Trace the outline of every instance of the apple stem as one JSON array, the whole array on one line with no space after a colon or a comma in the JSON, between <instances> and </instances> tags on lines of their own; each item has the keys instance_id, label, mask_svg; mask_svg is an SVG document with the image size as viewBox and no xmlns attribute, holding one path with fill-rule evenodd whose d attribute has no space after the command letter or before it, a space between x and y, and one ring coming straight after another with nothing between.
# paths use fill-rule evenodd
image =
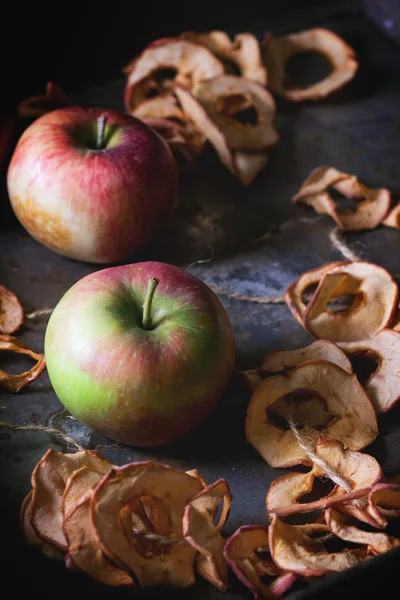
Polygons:
<instances>
[{"instance_id":1,"label":"apple stem","mask_svg":"<svg viewBox=\"0 0 400 600\"><path fill-rule=\"evenodd\" d=\"M97 141L96 145L97 149L102 149L103 147L104 141L104 137L105 129L107 118L105 115L102 115L97 118Z\"/></svg>"},{"instance_id":2,"label":"apple stem","mask_svg":"<svg viewBox=\"0 0 400 600\"><path fill-rule=\"evenodd\" d=\"M144 301L143 308L143 312L142 325L144 329L151 329L152 325L151 316L151 312L152 302L154 294L156 288L159 283L159 279L155 277L150 277L147 288Z\"/></svg>"}]
</instances>

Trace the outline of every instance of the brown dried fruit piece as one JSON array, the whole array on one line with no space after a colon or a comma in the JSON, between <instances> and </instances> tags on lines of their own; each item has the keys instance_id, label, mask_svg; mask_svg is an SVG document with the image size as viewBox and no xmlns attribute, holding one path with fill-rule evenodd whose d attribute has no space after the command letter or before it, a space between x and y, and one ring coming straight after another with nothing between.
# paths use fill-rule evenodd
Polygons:
<instances>
[{"instance_id":1,"label":"brown dried fruit piece","mask_svg":"<svg viewBox=\"0 0 400 600\"><path fill-rule=\"evenodd\" d=\"M164 585L170 587L187 587L195 582L194 567L196 550L183 541L182 522L185 507L203 488L202 484L194 477L176 468L150 461L146 461L112 469L101 481L96 488L91 505L91 519L99 545L112 562L133 573L140 586L144 587L158 585ZM120 520L121 511L131 502L142 497L149 497L163 503L168 516L168 530L161 532L163 536L171 540L171 544L163 544L149 556L145 555L138 543L136 533L126 527L126 519Z\"/></svg>"},{"instance_id":2,"label":"brown dried fruit piece","mask_svg":"<svg viewBox=\"0 0 400 600\"><path fill-rule=\"evenodd\" d=\"M247 33L243 33L236 35L232 41L226 32L218 30L214 30L206 33L201 32L189 31L183 33L182 37L187 40L205 46L218 57L226 61L231 61L237 65L242 75L247 78L257 82L261 85L266 86L267 82L267 71L261 53L260 45L257 39L253 34Z\"/></svg>"},{"instance_id":3,"label":"brown dried fruit piece","mask_svg":"<svg viewBox=\"0 0 400 600\"><path fill-rule=\"evenodd\" d=\"M333 363L337 365L349 373L353 372L351 363L344 352L334 343L327 340L317 340L306 347L294 350L282 351L273 351L266 355L261 364L261 369L270 373L278 373L285 372L307 361L314 360L324 360Z\"/></svg>"},{"instance_id":4,"label":"brown dried fruit piece","mask_svg":"<svg viewBox=\"0 0 400 600\"><path fill-rule=\"evenodd\" d=\"M400 202L394 206L387 215L385 219L383 220L382 224L391 227L398 229L400 229Z\"/></svg>"},{"instance_id":5,"label":"brown dried fruit piece","mask_svg":"<svg viewBox=\"0 0 400 600\"><path fill-rule=\"evenodd\" d=\"M321 166L312 171L302 185L300 189L291 200L296 203L303 203L313 207L318 214L326 214L332 217L341 230L358 231L374 229L383 221L389 210L391 201L390 191L384 188L377 189L364 186L355 175L350 175L342 172L333 167ZM335 201L329 193L329 188L332 188L347 198L355 200L356 204L354 209L337 210Z\"/></svg>"},{"instance_id":6,"label":"brown dried fruit piece","mask_svg":"<svg viewBox=\"0 0 400 600\"><path fill-rule=\"evenodd\" d=\"M66 562L67 566L71 564L83 571L96 580L106 585L113 586L133 586L134 582L131 576L124 570L111 563L102 551L96 539L90 519L90 503L93 497L93 489L103 476L91 470L85 466L73 472L68 481L68 487L64 494L64 508L63 531L67 541L68 551Z\"/></svg>"},{"instance_id":7,"label":"brown dried fruit piece","mask_svg":"<svg viewBox=\"0 0 400 600\"><path fill-rule=\"evenodd\" d=\"M268 34L264 41L264 56L268 73L268 85L272 92L290 101L297 102L307 100L317 100L325 97L342 87L353 78L358 68L358 63L353 49L341 38L332 31L322 28L312 29L280 37ZM291 56L305 52L316 52L326 56L332 67L332 72L322 80L305 88L299 88L291 86L286 73L286 63Z\"/></svg>"},{"instance_id":8,"label":"brown dried fruit piece","mask_svg":"<svg viewBox=\"0 0 400 600\"><path fill-rule=\"evenodd\" d=\"M176 122L169 119L151 117L147 117L142 119L145 123L151 127L166 141L172 152L181 154L188 162L195 160L203 151L205 147L205 138L195 129L188 125L184 126Z\"/></svg>"},{"instance_id":9,"label":"brown dried fruit piece","mask_svg":"<svg viewBox=\"0 0 400 600\"><path fill-rule=\"evenodd\" d=\"M225 542L223 553L225 559L229 566L238 578L252 593L256 600L272 597L279 597L291 587L298 577L292 573L285 573L280 570L269 556L261 558L256 551L265 554L269 549L268 526L247 525L239 528ZM269 576L274 579L268 584L264 583L260 577Z\"/></svg>"},{"instance_id":10,"label":"brown dried fruit piece","mask_svg":"<svg viewBox=\"0 0 400 600\"><path fill-rule=\"evenodd\" d=\"M336 510L329 508L325 511L325 520L331 532L341 539L345 541L351 542L356 544L367 545L367 553L376 555L385 553L395 548L400 546L400 540L385 533L379 532L364 531L355 525L351 518Z\"/></svg>"},{"instance_id":11,"label":"brown dried fruit piece","mask_svg":"<svg viewBox=\"0 0 400 600\"><path fill-rule=\"evenodd\" d=\"M328 495L310 502L297 502L305 495L311 493L316 478L320 477L329 478L329 473L321 465L315 464L309 473L299 473L293 472L279 478L272 482L266 497L267 510L282 516L311 511L344 502L348 502L356 498L365 498L364 506L367 502L367 496L370 490L382 476L381 468L375 458L366 454L350 450L345 450L339 440L319 440L315 448L315 454L334 474L342 479L349 487L345 489L336 483L335 487Z\"/></svg>"},{"instance_id":12,"label":"brown dried fruit piece","mask_svg":"<svg viewBox=\"0 0 400 600\"><path fill-rule=\"evenodd\" d=\"M299 445L293 432L288 423L289 411L295 423L311 426L312 430L309 434L315 444L319 437L340 440L345 448L360 450L372 442L376 437L378 432L376 414L370 400L355 375L350 374L332 363L325 361L310 361L296 367L284 375L277 375L266 379L254 392L248 406L245 424L246 438L270 466L280 468L301 464L310 465L311 461L305 452Z\"/></svg>"},{"instance_id":13,"label":"brown dried fruit piece","mask_svg":"<svg viewBox=\"0 0 400 600\"><path fill-rule=\"evenodd\" d=\"M37 535L31 523L32 511L32 500L33 490L31 490L24 499L21 508L20 523L25 536L29 544L38 548L47 558L59 560L64 560L64 553L50 543L44 541Z\"/></svg>"},{"instance_id":14,"label":"brown dried fruit piece","mask_svg":"<svg viewBox=\"0 0 400 600\"><path fill-rule=\"evenodd\" d=\"M340 347L350 356L355 355L376 360L377 364L377 368L363 384L374 405L376 411L378 414L389 411L400 398L399 362L400 350L400 333L396 331L388 329L384 329L377 333L373 338L366 340L348 343L339 343Z\"/></svg>"},{"instance_id":15,"label":"brown dried fruit piece","mask_svg":"<svg viewBox=\"0 0 400 600\"><path fill-rule=\"evenodd\" d=\"M46 365L44 355L36 353L18 338L8 335L0 335L0 351L5 351L18 353L27 355L37 362L33 368L18 375L11 375L0 369L0 386L11 392L16 393L20 392L25 387L37 379L41 375L44 370Z\"/></svg>"},{"instance_id":16,"label":"brown dried fruit piece","mask_svg":"<svg viewBox=\"0 0 400 600\"><path fill-rule=\"evenodd\" d=\"M269 534L269 544L272 557L275 563L279 568L308 577L312 576L316 577L350 568L362 562L368 558L365 550L345 550L335 553L328 553L322 542L314 537L310 529L300 525L289 525L281 520L273 513L270 517Z\"/></svg>"},{"instance_id":17,"label":"brown dried fruit piece","mask_svg":"<svg viewBox=\"0 0 400 600\"><path fill-rule=\"evenodd\" d=\"M224 68L221 62L204 46L177 38L165 38L156 41L151 44L137 57L132 60L124 69L127 79L125 90L125 108L129 113L150 96L151 93L164 94L171 90L174 82L179 83L190 89L196 86L203 81L224 74ZM166 71L172 71L171 77L167 76Z\"/></svg>"},{"instance_id":18,"label":"brown dried fruit piece","mask_svg":"<svg viewBox=\"0 0 400 600\"><path fill-rule=\"evenodd\" d=\"M85 450L74 453L62 453L50 448L36 466L32 473L31 480L33 492L32 497L32 510L31 523L37 535L42 539L54 545L62 551L67 551L67 543L63 530L63 497L69 478L74 471L84 466L102 475L109 471L113 465L107 460L94 451Z\"/></svg>"},{"instance_id":19,"label":"brown dried fruit piece","mask_svg":"<svg viewBox=\"0 0 400 600\"><path fill-rule=\"evenodd\" d=\"M183 534L186 541L199 552L196 559L197 572L220 590L225 591L229 585L227 564L224 560L222 553L224 545L224 539L219 532L228 518L232 497L228 484L223 478L204 489L191 500L185 508L183 520ZM218 524L214 525L213 521L218 505L223 500L223 510Z\"/></svg>"},{"instance_id":20,"label":"brown dried fruit piece","mask_svg":"<svg viewBox=\"0 0 400 600\"><path fill-rule=\"evenodd\" d=\"M0 333L7 334L12 334L20 328L24 320L24 312L17 296L5 287L0 284Z\"/></svg>"},{"instance_id":21,"label":"brown dried fruit piece","mask_svg":"<svg viewBox=\"0 0 400 600\"><path fill-rule=\"evenodd\" d=\"M390 274L384 269L376 264L360 261L353 261L330 269L324 272L316 290L304 313L303 318L306 329L316 337L337 342L355 342L374 337L381 330L389 326L397 309L398 295L398 286ZM343 312L334 312L326 308L330 299L347 295L354 296L353 304Z\"/></svg>"},{"instance_id":22,"label":"brown dried fruit piece","mask_svg":"<svg viewBox=\"0 0 400 600\"><path fill-rule=\"evenodd\" d=\"M25 99L20 102L17 109L19 116L28 117L38 117L50 111L70 105L70 102L61 87L51 81L46 84L46 89L43 95L36 96Z\"/></svg>"},{"instance_id":23,"label":"brown dried fruit piece","mask_svg":"<svg viewBox=\"0 0 400 600\"><path fill-rule=\"evenodd\" d=\"M370 492L368 499L368 506L369 512L374 518L380 522L380 525L383 529L387 524L388 519L395 519L400 518L400 476L389 478L385 481L376 484Z\"/></svg>"},{"instance_id":24,"label":"brown dried fruit piece","mask_svg":"<svg viewBox=\"0 0 400 600\"><path fill-rule=\"evenodd\" d=\"M304 323L303 319L307 306L304 301L303 297L309 288L318 284L325 273L336 267L347 264L348 262L338 261L336 262L332 262L305 272L301 275L298 280L289 285L285 293L285 300L288 307L294 317L302 327L304 327Z\"/></svg>"}]
</instances>

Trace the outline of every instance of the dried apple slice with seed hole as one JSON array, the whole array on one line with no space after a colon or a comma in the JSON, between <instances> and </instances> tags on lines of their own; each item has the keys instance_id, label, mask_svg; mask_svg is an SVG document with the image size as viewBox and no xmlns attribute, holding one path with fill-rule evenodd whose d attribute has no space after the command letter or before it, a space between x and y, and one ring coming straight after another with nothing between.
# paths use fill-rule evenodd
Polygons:
<instances>
[{"instance_id":1,"label":"dried apple slice with seed hole","mask_svg":"<svg viewBox=\"0 0 400 600\"><path fill-rule=\"evenodd\" d=\"M367 545L367 553L376 555L385 553L395 548L400 546L400 540L383 532L365 531L356 526L352 519L340 512L331 508L325 509L325 518L328 526L332 533L341 539L356 544Z\"/></svg>"},{"instance_id":2,"label":"dried apple slice with seed hole","mask_svg":"<svg viewBox=\"0 0 400 600\"><path fill-rule=\"evenodd\" d=\"M328 553L323 543L312 535L312 531L300 525L291 525L282 521L276 514L271 514L268 533L270 551L275 564L280 568L307 577L313 576L318 577L334 572L338 572L354 566L366 560L367 554L364 549L344 550L340 552Z\"/></svg>"},{"instance_id":3,"label":"dried apple slice with seed hole","mask_svg":"<svg viewBox=\"0 0 400 600\"><path fill-rule=\"evenodd\" d=\"M318 214L326 214L332 217L341 230L356 231L375 229L385 218L390 208L391 198L389 190L383 188L375 189L364 186L355 176L344 173L332 167L322 166L312 171L312 172L303 183L300 189L292 199L293 203L303 203L313 207ZM346 198L355 201L355 208L338 209L330 189L341 194Z\"/></svg>"},{"instance_id":4,"label":"dried apple slice with seed hole","mask_svg":"<svg viewBox=\"0 0 400 600\"><path fill-rule=\"evenodd\" d=\"M16 375L10 374L0 369L0 386L9 391L14 393L18 393L25 387L37 379L43 372L46 366L44 355L36 353L18 338L8 335L0 335L0 351L12 352L20 354L26 355L33 359L36 363L33 368L20 374Z\"/></svg>"},{"instance_id":5,"label":"dried apple slice with seed hole","mask_svg":"<svg viewBox=\"0 0 400 600\"><path fill-rule=\"evenodd\" d=\"M324 462L320 464L314 464L312 470L307 473L300 473L292 472L277 479L272 482L266 497L266 506L268 511L283 516L308 512L356 499L363 498L363 506L367 505L367 497L370 490L383 476L379 463L370 455L350 450L345 450L339 440L319 440L315 448L315 455ZM331 491L325 496L309 501L303 501L303 498L312 494L313 488L318 478L330 478L329 470L346 483L346 489L336 483ZM326 465L327 469L322 467Z\"/></svg>"},{"instance_id":6,"label":"dried apple slice with seed hole","mask_svg":"<svg viewBox=\"0 0 400 600\"><path fill-rule=\"evenodd\" d=\"M256 600L272 596L279 597L289 589L297 579L297 576L291 573L283 573L275 564L268 553L269 548L268 531L268 526L254 525L247 525L239 528L226 540L223 551L223 555L229 566L237 577L251 592ZM267 576L270 580L267 584L264 580Z\"/></svg>"},{"instance_id":7,"label":"dried apple slice with seed hole","mask_svg":"<svg viewBox=\"0 0 400 600\"><path fill-rule=\"evenodd\" d=\"M194 477L176 468L151 461L133 463L111 470L101 481L96 488L91 503L91 519L99 545L112 562L125 569L134 573L135 578L142 587L161 585L173 587L187 587L195 582L194 567L196 550L184 542L182 530L182 521L185 507L189 501L203 489L201 482ZM170 525L167 537L172 543L162 545L162 552L149 558L144 557L135 545L137 536L135 531L131 534L121 522L125 517L124 510L135 498L151 497L163 502L166 508Z\"/></svg>"},{"instance_id":8,"label":"dried apple slice with seed hole","mask_svg":"<svg viewBox=\"0 0 400 600\"><path fill-rule=\"evenodd\" d=\"M111 563L102 551L97 542L90 520L90 503L93 496L93 490L95 486L101 479L102 475L91 470L85 466L74 471L68 480L67 488L64 493L63 514L63 530L67 543L66 565L70 570L78 568L97 581L109 586L133 586L134 582L130 574Z\"/></svg>"},{"instance_id":9,"label":"dried apple slice with seed hole","mask_svg":"<svg viewBox=\"0 0 400 600\"><path fill-rule=\"evenodd\" d=\"M400 518L400 477L398 476L376 484L370 492L368 499L368 505L369 511L377 520L381 520L383 522L382 529L386 526L389 519L395 519Z\"/></svg>"},{"instance_id":10,"label":"dried apple slice with seed hole","mask_svg":"<svg viewBox=\"0 0 400 600\"><path fill-rule=\"evenodd\" d=\"M24 320L24 312L18 297L4 286L0 285L0 333L5 334L12 334L20 328Z\"/></svg>"},{"instance_id":11,"label":"dried apple slice with seed hole","mask_svg":"<svg viewBox=\"0 0 400 600\"><path fill-rule=\"evenodd\" d=\"M31 480L33 492L32 499L32 510L31 523L37 535L42 539L54 545L62 551L67 551L67 543L63 530L63 515L62 511L63 497L69 478L74 471L84 466L102 475L109 471L113 465L95 451L85 450L74 453L62 453L49 449L33 470Z\"/></svg>"},{"instance_id":12,"label":"dried apple slice with seed hole","mask_svg":"<svg viewBox=\"0 0 400 600\"><path fill-rule=\"evenodd\" d=\"M289 412L299 428L306 425L313 429L307 434L316 443L319 437L341 440L345 448L360 450L370 444L376 437L378 433L376 414L371 402L355 375L349 374L338 366L326 361L310 361L300 365L283 375L277 375L266 379L254 392L248 406L245 424L246 438L270 466L280 468L301 464L310 465L312 461L298 443L294 433L288 424Z\"/></svg>"},{"instance_id":13,"label":"dried apple slice with seed hole","mask_svg":"<svg viewBox=\"0 0 400 600\"><path fill-rule=\"evenodd\" d=\"M383 268L375 264L362 261L355 261L335 267L324 273L313 296L308 304L303 316L304 323L307 330L320 339L327 339L337 342L354 342L372 338L380 331L389 326L397 309L398 297L398 286L390 274ZM337 312L327 309L327 304L332 298L339 297L344 295L350 295L354 297L351 307L343 312Z\"/></svg>"},{"instance_id":14,"label":"dried apple slice with seed hole","mask_svg":"<svg viewBox=\"0 0 400 600\"><path fill-rule=\"evenodd\" d=\"M261 85L266 86L267 82L267 71L261 53L260 45L257 39L253 34L247 33L243 33L236 35L232 41L226 32L218 30L214 30L206 33L191 31L184 32L181 36L185 39L207 47L211 52L224 61L228 61L238 67L240 74L247 78L257 82ZM229 63L226 70L229 71Z\"/></svg>"},{"instance_id":15,"label":"dried apple slice with seed hole","mask_svg":"<svg viewBox=\"0 0 400 600\"><path fill-rule=\"evenodd\" d=\"M353 49L340 37L332 31L322 28L315 28L279 37L268 33L263 43L264 51L264 59L267 67L268 77L268 85L272 92L290 101L297 102L307 100L316 100L324 98L342 87L353 78L358 68L358 64ZM297 88L291 86L286 73L286 65L290 57L304 52L316 52L325 56L331 64L332 72L322 80L305 88Z\"/></svg>"},{"instance_id":16,"label":"dried apple slice with seed hole","mask_svg":"<svg viewBox=\"0 0 400 600\"><path fill-rule=\"evenodd\" d=\"M47 558L59 560L64 560L64 553L52 544L41 539L36 533L31 523L32 513L32 502L33 490L31 490L24 499L21 508L21 516L20 514L21 527L29 544L39 549Z\"/></svg>"},{"instance_id":17,"label":"dried apple slice with seed hole","mask_svg":"<svg viewBox=\"0 0 400 600\"><path fill-rule=\"evenodd\" d=\"M232 497L228 484L223 478L203 490L192 499L185 508L183 520L183 535L188 543L199 552L196 559L197 572L221 591L225 591L229 585L228 578L228 568L222 554L224 539L219 533L228 518ZM216 511L221 501L223 502L222 512L218 524L213 523Z\"/></svg>"},{"instance_id":18,"label":"dried apple slice with seed hole","mask_svg":"<svg viewBox=\"0 0 400 600\"><path fill-rule=\"evenodd\" d=\"M374 405L375 409L378 414L389 411L400 398L399 360L400 352L400 333L389 329L384 329L379 332L371 339L355 342L339 343L340 347L352 358L360 358L361 368L364 362L371 363L372 361L375 368L366 380L360 379Z\"/></svg>"},{"instance_id":19,"label":"dried apple slice with seed hole","mask_svg":"<svg viewBox=\"0 0 400 600\"><path fill-rule=\"evenodd\" d=\"M46 84L45 94L24 99L19 104L17 110L19 116L26 117L38 117L48 112L70 105L70 102L66 95L60 86L51 81Z\"/></svg>"},{"instance_id":20,"label":"dried apple slice with seed hole","mask_svg":"<svg viewBox=\"0 0 400 600\"><path fill-rule=\"evenodd\" d=\"M204 80L213 78L223 74L224 68L221 62L204 46L177 38L165 38L152 43L137 57L124 68L124 72L127 76L125 91L125 108L129 113L151 95L155 93L161 94L169 91L175 82L179 83L190 89L196 86Z\"/></svg>"}]
</instances>

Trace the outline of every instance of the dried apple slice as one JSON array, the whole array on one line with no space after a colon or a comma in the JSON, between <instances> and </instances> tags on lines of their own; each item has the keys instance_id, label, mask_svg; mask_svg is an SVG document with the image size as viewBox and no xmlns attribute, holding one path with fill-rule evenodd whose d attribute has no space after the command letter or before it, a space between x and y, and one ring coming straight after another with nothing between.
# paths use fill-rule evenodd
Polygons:
<instances>
[{"instance_id":1,"label":"dried apple slice","mask_svg":"<svg viewBox=\"0 0 400 600\"><path fill-rule=\"evenodd\" d=\"M203 81L224 74L224 68L221 62L204 46L177 38L165 38L156 41L149 45L139 56L135 58L124 68L124 72L127 76L125 91L125 108L129 112L136 108L139 104L149 97L150 92L163 93L167 92L171 89L173 82L179 83L190 89L196 86ZM171 78L165 76L166 69L173 72ZM161 79L157 80L157 73L161 73Z\"/></svg>"},{"instance_id":2,"label":"dried apple slice","mask_svg":"<svg viewBox=\"0 0 400 600\"><path fill-rule=\"evenodd\" d=\"M222 554L224 539L219 532L228 517L232 498L228 484L223 478L205 488L190 501L185 508L183 520L183 534L186 541L199 553L196 560L196 567L199 574L221 591L225 591L229 585L228 578L228 568ZM223 500L223 508L219 524L214 525L213 521L218 505Z\"/></svg>"},{"instance_id":3,"label":"dried apple slice","mask_svg":"<svg viewBox=\"0 0 400 600\"><path fill-rule=\"evenodd\" d=\"M268 526L248 525L239 528L226 540L223 551L224 558L237 577L252 593L256 600L272 597L279 597L289 589L298 578L292 573L282 573L269 556L261 558L257 555L257 551L262 551L264 556L269 549ZM261 577L267 575L274 578L268 585L262 581Z\"/></svg>"},{"instance_id":4,"label":"dried apple slice","mask_svg":"<svg viewBox=\"0 0 400 600\"><path fill-rule=\"evenodd\" d=\"M315 464L309 473L300 473L292 472L273 481L270 486L266 499L266 506L268 511L283 516L299 513L309 512L339 503L348 502L357 498L364 498L366 506L368 493L376 483L383 475L379 463L370 455L350 450L345 450L339 440L320 440L317 444L315 450L316 456L323 460L324 464L349 485L347 490L337 484L329 494L314 501L301 503L297 501L305 495L311 493L316 478L320 477L329 478L329 474L321 465Z\"/></svg>"},{"instance_id":5,"label":"dried apple slice","mask_svg":"<svg viewBox=\"0 0 400 600\"><path fill-rule=\"evenodd\" d=\"M133 586L134 582L129 573L113 564L109 560L104 554L99 546L90 521L90 503L92 499L94 485L100 481L102 475L91 470L87 467L83 467L73 472L68 481L69 491L67 487L64 496L64 508L63 531L67 542L68 552L66 558L67 567L77 567L97 581L110 586Z\"/></svg>"},{"instance_id":6,"label":"dried apple slice","mask_svg":"<svg viewBox=\"0 0 400 600\"><path fill-rule=\"evenodd\" d=\"M0 284L0 333L5 334L12 334L20 328L24 320L24 312L17 296L5 287Z\"/></svg>"},{"instance_id":7,"label":"dried apple slice","mask_svg":"<svg viewBox=\"0 0 400 600\"><path fill-rule=\"evenodd\" d=\"M187 587L195 582L194 567L196 550L184 542L182 530L182 521L185 507L191 499L204 489L202 484L194 477L173 467L150 461L133 463L111 470L96 487L91 506L91 519L99 545L110 560L122 568L133 572L138 583L143 587L158 585L164 585L172 587ZM150 557L143 556L135 544L135 537L129 538L120 521L120 512L131 500L145 496L154 497L164 503L169 515L169 537L172 542L182 542L163 546L163 551Z\"/></svg>"},{"instance_id":8,"label":"dried apple slice","mask_svg":"<svg viewBox=\"0 0 400 600\"><path fill-rule=\"evenodd\" d=\"M390 329L383 329L372 338L367 340L348 343L339 343L340 347L350 356L354 355L374 358L377 363L377 367L366 382L362 382L374 405L375 409L378 414L386 412L391 409L400 397L400 386L398 360L400 353L400 333Z\"/></svg>"},{"instance_id":9,"label":"dried apple slice","mask_svg":"<svg viewBox=\"0 0 400 600\"><path fill-rule=\"evenodd\" d=\"M395 478L395 479L377 483L370 492L368 499L368 504L369 512L379 521L383 521L382 528L386 526L388 519L393 519L400 518L400 482L399 478Z\"/></svg>"},{"instance_id":10,"label":"dried apple slice","mask_svg":"<svg viewBox=\"0 0 400 600\"><path fill-rule=\"evenodd\" d=\"M251 369L240 372L240 375L243 379L246 385L249 392L253 393L257 387L261 384L264 379L264 371L260 367L256 369Z\"/></svg>"},{"instance_id":11,"label":"dried apple slice","mask_svg":"<svg viewBox=\"0 0 400 600\"><path fill-rule=\"evenodd\" d=\"M354 261L331 269L324 273L313 296L308 304L303 316L304 323L307 330L318 338L327 339L337 342L354 342L374 337L380 331L389 326L397 309L398 297L398 286L390 274L383 268L375 264L362 261ZM354 300L350 308L343 312L334 312L325 308L331 299L343 295L354 295Z\"/></svg>"},{"instance_id":12,"label":"dried apple slice","mask_svg":"<svg viewBox=\"0 0 400 600\"><path fill-rule=\"evenodd\" d=\"M307 307L303 299L303 297L309 288L318 284L325 273L336 267L347 264L347 262L332 262L308 271L302 274L296 281L289 285L285 293L285 300L288 307L294 317L303 328L304 326L303 318Z\"/></svg>"},{"instance_id":13,"label":"dried apple slice","mask_svg":"<svg viewBox=\"0 0 400 600\"><path fill-rule=\"evenodd\" d=\"M147 117L142 119L145 123L154 129L166 142L169 146L172 152L181 154L189 163L199 157L205 148L205 140L204 136L188 124L184 126L179 123L168 119L151 117Z\"/></svg>"},{"instance_id":14,"label":"dried apple slice","mask_svg":"<svg viewBox=\"0 0 400 600\"><path fill-rule=\"evenodd\" d=\"M18 115L24 117L38 117L50 111L70 105L70 102L61 87L50 80L46 85L46 89L44 94L25 99L20 102L17 109Z\"/></svg>"},{"instance_id":15,"label":"dried apple slice","mask_svg":"<svg viewBox=\"0 0 400 600\"><path fill-rule=\"evenodd\" d=\"M261 364L261 368L269 373L278 373L285 372L307 361L318 360L325 360L337 365L349 373L353 373L352 365L344 352L334 343L327 340L317 340L306 347L294 350L284 351L273 351L266 355Z\"/></svg>"},{"instance_id":16,"label":"dried apple slice","mask_svg":"<svg viewBox=\"0 0 400 600\"><path fill-rule=\"evenodd\" d=\"M310 465L311 461L304 450L300 447L292 430L288 424L288 413L290 409L296 423L313 427L309 435L316 443L319 437L341 440L345 449L360 450L368 445L376 438L378 431L376 414L370 400L355 375L348 373L335 364L325 361L310 361L296 367L284 375L278 375L267 378L254 392L248 406L245 424L246 439L271 467L281 468L301 464Z\"/></svg>"},{"instance_id":17,"label":"dried apple slice","mask_svg":"<svg viewBox=\"0 0 400 600\"><path fill-rule=\"evenodd\" d=\"M364 531L356 526L349 517L338 511L328 507L325 512L325 520L331 532L344 541L348 541L356 544L367 545L367 550L368 554L382 554L400 546L400 540L383 532L378 532Z\"/></svg>"},{"instance_id":18,"label":"dried apple slice","mask_svg":"<svg viewBox=\"0 0 400 600\"><path fill-rule=\"evenodd\" d=\"M322 166L313 170L303 183L300 189L291 200L296 203L303 203L313 207L318 214L326 214L332 217L340 229L351 231L358 231L375 229L385 218L390 208L391 198L389 190L382 188L377 189L364 186L355 176L344 173L332 167ZM337 210L335 201L329 193L329 187L357 202L354 210L347 209L341 211Z\"/></svg>"},{"instance_id":19,"label":"dried apple slice","mask_svg":"<svg viewBox=\"0 0 400 600\"><path fill-rule=\"evenodd\" d=\"M228 145L232 150L252 152L264 151L277 143L279 138L275 125L276 107L274 99L266 88L255 82L235 75L222 75L214 79L202 82L194 88L194 94L203 107L209 117L225 135ZM256 112L256 123L239 121L240 113L251 108Z\"/></svg>"},{"instance_id":20,"label":"dried apple slice","mask_svg":"<svg viewBox=\"0 0 400 600\"><path fill-rule=\"evenodd\" d=\"M24 499L21 508L20 520L22 529L29 544L39 549L47 558L59 560L64 560L64 553L50 543L46 542L39 537L32 526L31 520L32 514L32 500L33 490L31 490Z\"/></svg>"},{"instance_id":21,"label":"dried apple slice","mask_svg":"<svg viewBox=\"0 0 400 600\"><path fill-rule=\"evenodd\" d=\"M394 206L389 212L386 217L383 221L382 224L386 226L392 227L396 229L400 229L400 202Z\"/></svg>"},{"instance_id":22,"label":"dried apple slice","mask_svg":"<svg viewBox=\"0 0 400 600\"><path fill-rule=\"evenodd\" d=\"M5 351L18 353L27 355L37 362L36 363L33 368L18 375L9 374L0 369L0 386L11 392L16 393L20 392L25 387L37 379L44 371L46 365L44 355L36 353L23 342L19 338L8 335L0 335L0 351Z\"/></svg>"},{"instance_id":23,"label":"dried apple slice","mask_svg":"<svg viewBox=\"0 0 400 600\"><path fill-rule=\"evenodd\" d=\"M270 519L269 532L269 544L272 557L275 563L279 568L308 577L312 576L317 577L334 572L338 572L354 566L366 560L367 554L364 549L346 550L335 553L328 553L322 542L314 537L302 526L291 525L280 520L276 514L271 514Z\"/></svg>"},{"instance_id":24,"label":"dried apple slice","mask_svg":"<svg viewBox=\"0 0 400 600\"><path fill-rule=\"evenodd\" d=\"M353 49L340 37L332 31L322 28L316 28L280 37L268 34L264 41L264 59L266 63L268 74L268 85L272 92L290 101L297 102L307 100L318 100L341 88L353 78L358 68L358 63ZM306 88L295 87L291 86L286 73L286 65L289 58L294 55L306 52L316 52L326 56L332 67L332 72L322 80Z\"/></svg>"},{"instance_id":25,"label":"dried apple slice","mask_svg":"<svg viewBox=\"0 0 400 600\"><path fill-rule=\"evenodd\" d=\"M37 535L42 539L51 543L63 551L67 551L67 543L63 530L63 515L62 511L63 497L68 480L74 471L84 466L97 473L104 474L114 465L94 451L85 450L74 453L64 453L49 449L33 470L31 480L33 492L32 501L32 512L31 523Z\"/></svg>"},{"instance_id":26,"label":"dried apple slice","mask_svg":"<svg viewBox=\"0 0 400 600\"><path fill-rule=\"evenodd\" d=\"M205 46L219 58L233 62L238 66L242 75L247 78L257 82L261 85L266 86L267 82L267 71L261 53L260 45L257 39L253 34L247 33L243 33L236 35L232 41L226 32L218 30L214 30L206 33L201 32L189 31L183 33L182 37L187 40Z\"/></svg>"},{"instance_id":27,"label":"dried apple slice","mask_svg":"<svg viewBox=\"0 0 400 600\"><path fill-rule=\"evenodd\" d=\"M268 152L255 152L249 153L237 151L233 153L233 164L238 178L244 186L250 186L255 179L266 167L268 160Z\"/></svg>"}]
</instances>

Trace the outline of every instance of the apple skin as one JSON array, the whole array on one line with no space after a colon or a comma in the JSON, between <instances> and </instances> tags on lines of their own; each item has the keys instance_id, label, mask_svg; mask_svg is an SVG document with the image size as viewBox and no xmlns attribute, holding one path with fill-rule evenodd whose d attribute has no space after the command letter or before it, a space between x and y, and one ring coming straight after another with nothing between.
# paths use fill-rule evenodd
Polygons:
<instances>
[{"instance_id":1,"label":"apple skin","mask_svg":"<svg viewBox=\"0 0 400 600\"><path fill-rule=\"evenodd\" d=\"M158 446L180 438L202 422L218 403L231 377L235 361L235 340L232 326L226 311L219 299L205 283L178 267L164 263L148 261L129 265L109 267L86 276L71 287L60 300L50 318L45 335L45 358L50 381L60 401L71 414L94 430L111 439L133 446ZM153 330L141 328L142 307L149 280L153 276L160 279L152 301Z\"/></svg>"},{"instance_id":2,"label":"apple skin","mask_svg":"<svg viewBox=\"0 0 400 600\"><path fill-rule=\"evenodd\" d=\"M15 148L7 171L7 188L12 208L23 227L38 241L58 253L74 259L92 263L114 263L127 258L150 241L172 211L178 188L178 174L176 162L166 143L154 130L135 117L116 111L98 108L66 107L45 114L37 119L24 131ZM106 118L103 148L96 149L97 120L103 114Z\"/></svg>"}]
</instances>

